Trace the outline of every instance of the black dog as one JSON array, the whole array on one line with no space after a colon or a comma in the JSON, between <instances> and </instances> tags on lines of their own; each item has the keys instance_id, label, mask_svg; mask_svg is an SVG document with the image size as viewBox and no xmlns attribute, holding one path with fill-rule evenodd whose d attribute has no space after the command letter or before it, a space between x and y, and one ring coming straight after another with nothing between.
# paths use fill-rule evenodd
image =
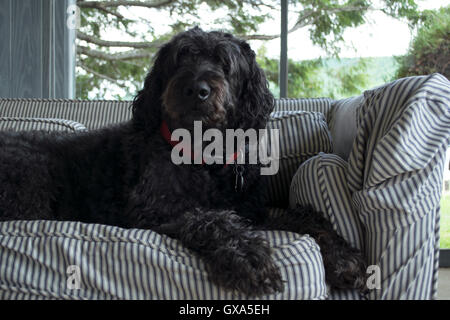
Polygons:
<instances>
[{"instance_id":1,"label":"black dog","mask_svg":"<svg viewBox=\"0 0 450 320\"><path fill-rule=\"evenodd\" d=\"M226 165L175 165L171 160L172 146L161 131L162 126L169 132L179 128L193 130L193 121L202 121L203 128L264 129L275 100L269 91L265 76L255 61L255 55L246 42L222 32L203 32L198 27L178 35L160 49L154 64L132 106L133 116L130 122L86 133L70 134L34 132L0 133L0 220L38 219L61 220L73 220L137 228L148 228L178 239L205 261L212 281L229 289L235 289L250 295L257 295L283 290L283 283L280 274L271 257L271 250L256 230L261 229L279 229L311 234L321 247L328 283L334 287L347 288L364 288L365 266L361 255L334 232L329 222L310 208L298 208L277 219L268 218L264 207L265 197L258 165L241 165L243 183L236 189L236 164Z\"/></svg>"}]
</instances>

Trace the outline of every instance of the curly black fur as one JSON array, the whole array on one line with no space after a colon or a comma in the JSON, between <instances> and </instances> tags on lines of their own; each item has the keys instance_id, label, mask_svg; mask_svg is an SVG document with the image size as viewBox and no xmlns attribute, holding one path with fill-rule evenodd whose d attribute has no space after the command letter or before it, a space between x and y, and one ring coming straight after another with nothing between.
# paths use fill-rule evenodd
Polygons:
<instances>
[{"instance_id":1,"label":"curly black fur","mask_svg":"<svg viewBox=\"0 0 450 320\"><path fill-rule=\"evenodd\" d=\"M255 61L255 55L246 42L222 32L204 32L197 27L176 36L159 50L154 64L132 105L133 116L131 121L99 130L74 134L32 132L0 133L0 220L39 219L72 220L137 228L148 228L178 239L204 259L213 281L222 286L253 295L283 290L283 283L280 274L271 257L271 250L256 230L265 228L289 230L312 235L321 247L328 281L332 286L347 288L362 288L364 284L364 262L360 255L332 230L331 225L318 213L309 208L298 208L281 218L272 221L266 217L265 198L258 165L245 165L245 183L242 192L236 192L233 165L174 165L170 157L172 147L162 137L159 130L162 121L166 122L171 130L178 128L192 129L193 120L201 120L205 128L264 129L275 100L269 91L264 74ZM207 99L200 101L191 98L191 85L203 80L211 90Z\"/></svg>"}]
</instances>

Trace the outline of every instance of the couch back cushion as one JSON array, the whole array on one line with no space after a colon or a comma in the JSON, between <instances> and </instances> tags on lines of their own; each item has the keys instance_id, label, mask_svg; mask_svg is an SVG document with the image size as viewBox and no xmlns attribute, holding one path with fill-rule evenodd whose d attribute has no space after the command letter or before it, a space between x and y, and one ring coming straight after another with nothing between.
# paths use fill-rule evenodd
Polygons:
<instances>
[{"instance_id":1,"label":"couch back cushion","mask_svg":"<svg viewBox=\"0 0 450 320\"><path fill-rule=\"evenodd\" d=\"M42 99L4 98L0 100L0 116L5 117L49 118L63 119L70 120L81 123L89 130L103 127L110 124L126 121L131 118L131 101L86 100L52 99ZM284 98L280 99L276 99L274 111L304 111L319 112L323 114L327 122L329 122L333 101L328 98L315 98L287 99Z\"/></svg>"},{"instance_id":2,"label":"couch back cushion","mask_svg":"<svg viewBox=\"0 0 450 320\"><path fill-rule=\"evenodd\" d=\"M290 98L275 99L275 104L274 111L302 111L319 112L323 114L328 124L330 118L332 109L333 101L329 98L296 98L298 99Z\"/></svg>"},{"instance_id":3,"label":"couch back cushion","mask_svg":"<svg viewBox=\"0 0 450 320\"><path fill-rule=\"evenodd\" d=\"M94 101L55 99L0 99L0 117L50 118L71 120L82 124L89 130L100 128L111 124L125 121L131 119L131 101Z\"/></svg>"},{"instance_id":4,"label":"couch back cushion","mask_svg":"<svg viewBox=\"0 0 450 320\"><path fill-rule=\"evenodd\" d=\"M0 131L24 131L33 130L56 131L65 131L69 132L82 131L86 130L85 126L75 121L61 119L39 118L8 117L0 117Z\"/></svg>"}]
</instances>

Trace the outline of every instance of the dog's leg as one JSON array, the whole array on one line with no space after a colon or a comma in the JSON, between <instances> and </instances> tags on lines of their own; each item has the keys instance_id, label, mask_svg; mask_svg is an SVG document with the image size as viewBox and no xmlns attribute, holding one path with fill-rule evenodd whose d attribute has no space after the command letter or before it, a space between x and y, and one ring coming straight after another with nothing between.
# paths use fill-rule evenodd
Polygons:
<instances>
[{"instance_id":1,"label":"dog's leg","mask_svg":"<svg viewBox=\"0 0 450 320\"><path fill-rule=\"evenodd\" d=\"M271 249L260 235L251 229L247 221L233 212L229 211L203 211L197 208L195 211L186 213L172 223L162 225L154 230L181 240L184 245L198 254L206 264L210 279L217 284L228 289L237 290L251 296L255 296L270 293L277 291L282 291L283 287L281 276L271 257Z\"/></svg>"},{"instance_id":2,"label":"dog's leg","mask_svg":"<svg viewBox=\"0 0 450 320\"><path fill-rule=\"evenodd\" d=\"M366 262L362 255L357 249L353 248L339 235L334 231L330 222L324 218L320 212L315 211L310 207L303 207L299 206L294 209L289 209L287 213L277 217L268 217L264 224L264 228L275 230L281 230L290 231L302 234L308 234L315 239L320 248L324 263L326 280L330 286L337 288L348 288L364 290L366 283Z\"/></svg>"}]
</instances>

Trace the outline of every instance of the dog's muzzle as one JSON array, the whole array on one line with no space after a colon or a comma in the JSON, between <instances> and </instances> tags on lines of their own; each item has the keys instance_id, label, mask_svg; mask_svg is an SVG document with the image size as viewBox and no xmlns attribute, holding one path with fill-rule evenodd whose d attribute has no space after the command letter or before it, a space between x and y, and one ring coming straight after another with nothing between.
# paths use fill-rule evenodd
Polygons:
<instances>
[{"instance_id":1,"label":"dog's muzzle","mask_svg":"<svg viewBox=\"0 0 450 320\"><path fill-rule=\"evenodd\" d=\"M202 121L206 127L223 127L226 123L227 112L226 107L229 103L229 93L228 84L222 74L209 70L201 72L196 72L186 69L179 71L168 83L163 95L163 104L168 115L171 119L171 123L186 128L192 126L193 121Z\"/></svg>"}]
</instances>

